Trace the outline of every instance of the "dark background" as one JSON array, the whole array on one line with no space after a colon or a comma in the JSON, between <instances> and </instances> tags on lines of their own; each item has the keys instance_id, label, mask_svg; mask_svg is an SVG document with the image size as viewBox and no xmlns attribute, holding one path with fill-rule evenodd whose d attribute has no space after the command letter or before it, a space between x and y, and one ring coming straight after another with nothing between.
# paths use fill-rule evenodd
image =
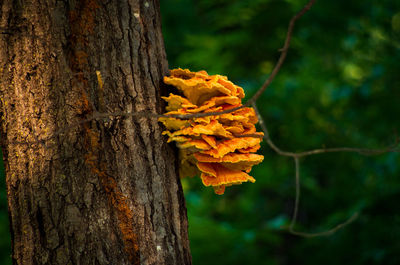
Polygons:
<instances>
[{"instance_id":1,"label":"dark background","mask_svg":"<svg viewBox=\"0 0 400 265\"><path fill-rule=\"evenodd\" d=\"M400 160L398 152L366 157L351 153L337 153L317 155L301 159L301 183L302 193L297 230L308 232L318 232L331 228L350 217L354 212L360 212L359 219L328 237L304 238L288 234L287 229L293 212L295 188L293 159L279 156L264 144L260 152L265 156L265 161L250 172L257 180L255 184L245 184L228 188L223 196L214 195L212 188L203 187L199 178L183 179L189 218L189 230L194 265L207 264L285 265L300 264L314 265L347 264L400 264ZM258 105L275 143L284 150L299 151L323 147L356 147L379 148L391 144L400 126L400 1L387 0L375 1L319 1L297 22L287 59L276 79L258 101ZM222 74L244 88L248 98L258 89L271 71L279 55L278 49L282 48L289 20L307 2L295 0L161 0L165 42L170 68L188 68L193 71L205 70L212 74ZM10 264L10 248L4 172L1 168L0 203L0 264Z\"/></svg>"}]
</instances>

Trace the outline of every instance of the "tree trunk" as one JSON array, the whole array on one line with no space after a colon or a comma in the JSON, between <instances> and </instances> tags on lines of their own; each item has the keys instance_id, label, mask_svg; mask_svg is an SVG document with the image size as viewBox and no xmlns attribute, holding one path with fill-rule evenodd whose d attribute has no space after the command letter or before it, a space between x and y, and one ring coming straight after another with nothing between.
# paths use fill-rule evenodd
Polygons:
<instances>
[{"instance_id":1,"label":"tree trunk","mask_svg":"<svg viewBox=\"0 0 400 265\"><path fill-rule=\"evenodd\" d=\"M0 94L2 146L5 166L12 241L12 259L15 264L191 264L187 228L187 218L183 194L176 168L175 153L166 143L157 120L143 117L116 117L84 121L99 112L139 112L161 113L161 99L162 77L168 70L161 30L158 0L124 0L112 1L90 0L41 1L37 0L3 0L0 4ZM96 77L96 70L101 72L105 86L100 86Z\"/></svg>"}]
</instances>

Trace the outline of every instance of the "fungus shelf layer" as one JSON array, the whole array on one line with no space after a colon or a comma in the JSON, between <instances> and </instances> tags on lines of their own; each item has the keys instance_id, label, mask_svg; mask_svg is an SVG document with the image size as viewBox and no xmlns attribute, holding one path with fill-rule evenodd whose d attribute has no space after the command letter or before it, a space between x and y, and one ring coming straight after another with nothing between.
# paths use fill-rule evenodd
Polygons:
<instances>
[{"instance_id":1,"label":"fungus shelf layer","mask_svg":"<svg viewBox=\"0 0 400 265\"><path fill-rule=\"evenodd\" d=\"M194 118L187 120L172 118L160 118L159 121L163 123L166 129L163 133L169 137L168 142L175 141L180 149L180 178L199 175L204 185L213 187L216 194L224 194L225 187L250 181L255 183L255 179L248 174L253 166L262 162L264 157L254 153L259 149L263 134L262 132L256 132L255 124L259 121L253 108L245 107L230 113ZM229 81L226 76L216 75L208 75L206 71L192 72L187 69L171 69L171 75L164 77L164 83L175 86L180 91L181 95L172 94L163 98L168 104L166 114L188 114L217 112L237 107L242 105L241 101L244 96L243 89Z\"/></svg>"}]
</instances>

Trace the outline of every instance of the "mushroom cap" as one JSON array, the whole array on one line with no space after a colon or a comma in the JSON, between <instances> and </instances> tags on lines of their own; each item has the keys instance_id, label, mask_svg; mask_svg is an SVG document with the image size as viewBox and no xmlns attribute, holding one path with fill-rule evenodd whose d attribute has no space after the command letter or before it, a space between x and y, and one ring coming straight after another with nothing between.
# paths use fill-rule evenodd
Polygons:
<instances>
[{"instance_id":1,"label":"mushroom cap","mask_svg":"<svg viewBox=\"0 0 400 265\"><path fill-rule=\"evenodd\" d=\"M172 133L168 131L164 134L166 134L171 137L177 136L178 135L182 135L199 136L202 134L207 135L211 135L228 138L232 138L233 137L231 133L224 128L222 124L215 120L213 120L208 124L204 124L206 125L193 123L192 126L183 128Z\"/></svg>"},{"instance_id":2,"label":"mushroom cap","mask_svg":"<svg viewBox=\"0 0 400 265\"><path fill-rule=\"evenodd\" d=\"M201 177L202 181L205 186L209 186L232 185L239 184L249 181L254 183L255 179L246 173L240 170L235 170L229 169L219 164L211 163L206 163L198 162L198 167L202 172Z\"/></svg>"},{"instance_id":3,"label":"mushroom cap","mask_svg":"<svg viewBox=\"0 0 400 265\"><path fill-rule=\"evenodd\" d=\"M164 82L174 86L181 90L185 96L189 99L190 102L196 105L200 105L211 98L220 95L230 95L231 91L223 86L215 82L208 82L202 79L198 78L194 78L186 80L184 79L178 78L172 77L164 77Z\"/></svg>"},{"instance_id":4,"label":"mushroom cap","mask_svg":"<svg viewBox=\"0 0 400 265\"><path fill-rule=\"evenodd\" d=\"M225 185L220 185L218 186L213 186L215 194L219 195L223 195L225 191Z\"/></svg>"},{"instance_id":5,"label":"mushroom cap","mask_svg":"<svg viewBox=\"0 0 400 265\"><path fill-rule=\"evenodd\" d=\"M163 123L165 127L169 130L179 130L189 125L189 121L188 120L184 120L171 117L172 118L169 118L161 117L157 120Z\"/></svg>"},{"instance_id":6,"label":"mushroom cap","mask_svg":"<svg viewBox=\"0 0 400 265\"><path fill-rule=\"evenodd\" d=\"M224 156L220 158L216 158L199 152L192 154L198 162L213 163L219 163L225 167L229 169L238 170L249 170L253 166L258 164L262 162L264 158L262 155L255 154L233 153L229 153Z\"/></svg>"},{"instance_id":7,"label":"mushroom cap","mask_svg":"<svg viewBox=\"0 0 400 265\"><path fill-rule=\"evenodd\" d=\"M219 141L217 144L217 148L215 149L210 149L205 151L201 151L202 154L206 154L215 158L220 158L224 156L229 153L233 152L238 149L243 149L251 147L258 145L261 141L261 138L251 137L239 137L241 138L236 138L225 140Z\"/></svg>"},{"instance_id":8,"label":"mushroom cap","mask_svg":"<svg viewBox=\"0 0 400 265\"><path fill-rule=\"evenodd\" d=\"M257 144L257 145L250 147L236 150L239 152L242 153L254 153L261 147L260 144Z\"/></svg>"},{"instance_id":9,"label":"mushroom cap","mask_svg":"<svg viewBox=\"0 0 400 265\"><path fill-rule=\"evenodd\" d=\"M209 76L206 71L192 72L187 69L182 69L177 69L171 70L171 75L168 77L164 77L164 82L174 86L181 90L187 99L192 103L196 105L200 105L204 102L212 98L212 97L225 95L228 96L236 96L240 98L244 98L244 92L242 88L233 84L232 82L228 81L226 76L217 75L213 75Z\"/></svg>"},{"instance_id":10,"label":"mushroom cap","mask_svg":"<svg viewBox=\"0 0 400 265\"><path fill-rule=\"evenodd\" d=\"M168 104L168 106L166 108L167 111L174 111L183 108L192 108L190 107L196 108L197 106L193 104L187 99L178 95L175 95L171 93L170 94L168 97L162 97Z\"/></svg>"},{"instance_id":11,"label":"mushroom cap","mask_svg":"<svg viewBox=\"0 0 400 265\"><path fill-rule=\"evenodd\" d=\"M183 148L184 149L193 147L197 149L197 151L200 150L208 150L212 148L207 142L202 139L192 139L194 140L189 140L183 143L179 143L178 146L179 148Z\"/></svg>"},{"instance_id":12,"label":"mushroom cap","mask_svg":"<svg viewBox=\"0 0 400 265\"><path fill-rule=\"evenodd\" d=\"M217 148L217 142L215 137L213 136L202 134L201 136L203 140L207 142L212 148Z\"/></svg>"},{"instance_id":13,"label":"mushroom cap","mask_svg":"<svg viewBox=\"0 0 400 265\"><path fill-rule=\"evenodd\" d=\"M213 97L205 102L199 106L197 108L196 104L195 107L189 107L185 110L189 113L196 113L204 111L214 107L217 107L221 105L227 105L225 104L233 105L237 105L241 103L241 99L235 96L222 96L218 97ZM216 109L212 109L213 111Z\"/></svg>"}]
</instances>

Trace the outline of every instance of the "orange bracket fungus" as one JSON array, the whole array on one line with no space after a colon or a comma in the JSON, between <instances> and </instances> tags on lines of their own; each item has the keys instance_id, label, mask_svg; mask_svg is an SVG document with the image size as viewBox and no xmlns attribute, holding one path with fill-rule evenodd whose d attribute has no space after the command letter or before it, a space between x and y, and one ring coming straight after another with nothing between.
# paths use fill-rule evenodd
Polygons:
<instances>
[{"instance_id":1,"label":"orange bracket fungus","mask_svg":"<svg viewBox=\"0 0 400 265\"><path fill-rule=\"evenodd\" d=\"M253 166L262 162L263 156L254 153L259 149L263 133L256 131L255 125L258 121L254 109L246 107L230 113L194 118L186 120L175 118L158 118L163 123L167 130L162 133L169 137L168 142L175 141L180 151L180 178L199 175L204 185L213 187L216 194L224 194L225 187L249 181L255 183L255 179L248 174ZM183 95L171 95L162 98L168 103L166 114L190 114L216 112L234 108L242 105L241 101L244 96L243 89L229 81L226 76L216 75L208 75L206 71L192 72L186 69L173 69L169 77L164 77L164 82L177 88Z\"/></svg>"}]
</instances>

